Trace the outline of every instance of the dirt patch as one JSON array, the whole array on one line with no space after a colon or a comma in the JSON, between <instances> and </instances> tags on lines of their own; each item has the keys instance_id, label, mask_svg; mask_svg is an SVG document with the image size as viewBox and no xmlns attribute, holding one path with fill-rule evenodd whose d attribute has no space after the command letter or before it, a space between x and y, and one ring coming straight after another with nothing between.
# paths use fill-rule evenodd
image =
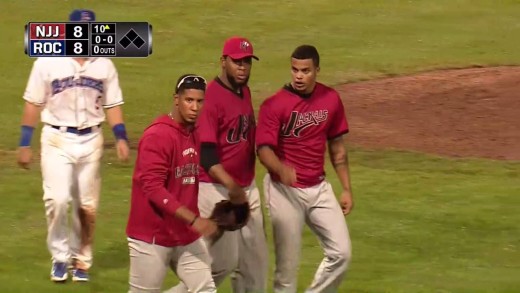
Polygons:
<instances>
[{"instance_id":1,"label":"dirt patch","mask_svg":"<svg viewBox=\"0 0 520 293\"><path fill-rule=\"evenodd\" d=\"M456 157L479 157L504 160L520 160L520 67L495 67L493 68L475 68L427 72L412 76L396 77L342 85L337 87L344 100L351 130L348 140L350 144L371 148L391 148L418 151Z\"/></svg>"}]
</instances>

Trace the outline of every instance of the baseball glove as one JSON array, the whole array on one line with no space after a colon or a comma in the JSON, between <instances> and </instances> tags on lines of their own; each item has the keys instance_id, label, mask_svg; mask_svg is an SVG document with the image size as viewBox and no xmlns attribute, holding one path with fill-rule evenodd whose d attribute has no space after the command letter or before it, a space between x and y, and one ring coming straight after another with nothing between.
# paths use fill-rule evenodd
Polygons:
<instances>
[{"instance_id":1,"label":"baseball glove","mask_svg":"<svg viewBox=\"0 0 520 293\"><path fill-rule=\"evenodd\" d=\"M212 238L212 243L216 242L222 235L226 231L234 231L240 229L246 225L249 219L250 215L250 208L248 202L241 204L234 204L227 200L222 200L216 204L214 208L210 217L211 220L215 221L219 229Z\"/></svg>"}]
</instances>

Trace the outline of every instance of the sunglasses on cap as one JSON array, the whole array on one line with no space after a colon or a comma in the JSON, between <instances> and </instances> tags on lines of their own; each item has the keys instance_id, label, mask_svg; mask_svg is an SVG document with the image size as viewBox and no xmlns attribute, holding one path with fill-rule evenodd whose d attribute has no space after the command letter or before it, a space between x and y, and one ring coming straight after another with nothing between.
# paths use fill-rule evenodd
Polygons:
<instances>
[{"instance_id":1,"label":"sunglasses on cap","mask_svg":"<svg viewBox=\"0 0 520 293\"><path fill-rule=\"evenodd\" d=\"M202 76L196 75L190 75L183 77L178 83L175 90L177 91L182 87L180 86L184 86L184 88L188 88L205 89L206 87L206 81Z\"/></svg>"}]
</instances>

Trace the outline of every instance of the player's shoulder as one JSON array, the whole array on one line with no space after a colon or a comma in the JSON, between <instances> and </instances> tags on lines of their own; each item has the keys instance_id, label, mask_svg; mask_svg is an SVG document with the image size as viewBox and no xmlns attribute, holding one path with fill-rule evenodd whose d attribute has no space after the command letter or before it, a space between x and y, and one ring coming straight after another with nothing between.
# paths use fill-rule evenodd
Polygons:
<instances>
[{"instance_id":1,"label":"player's shoulder","mask_svg":"<svg viewBox=\"0 0 520 293\"><path fill-rule=\"evenodd\" d=\"M169 120L170 118L166 115L160 115L153 120L145 129L142 136L143 139L150 139L160 141L165 138L170 137L172 132L171 131L172 126L170 125Z\"/></svg>"},{"instance_id":2,"label":"player's shoulder","mask_svg":"<svg viewBox=\"0 0 520 293\"><path fill-rule=\"evenodd\" d=\"M322 94L326 94L335 96L339 96L339 92L335 89L329 86L319 82L316 83L317 89L317 90L321 91Z\"/></svg>"},{"instance_id":3,"label":"player's shoulder","mask_svg":"<svg viewBox=\"0 0 520 293\"><path fill-rule=\"evenodd\" d=\"M59 65L68 62L68 61L66 57L39 57L34 61L34 65L36 66L49 67L47 66Z\"/></svg>"},{"instance_id":4,"label":"player's shoulder","mask_svg":"<svg viewBox=\"0 0 520 293\"><path fill-rule=\"evenodd\" d=\"M220 96L224 94L228 94L229 89L228 89L218 77L216 77L210 81L207 85L206 91L206 95L215 96Z\"/></svg>"},{"instance_id":5,"label":"player's shoulder","mask_svg":"<svg viewBox=\"0 0 520 293\"><path fill-rule=\"evenodd\" d=\"M265 99L262 103L262 105L267 106L272 106L270 105L276 104L281 100L283 100L286 96L287 98L288 93L285 88L286 87L282 87L270 96Z\"/></svg>"},{"instance_id":6,"label":"player's shoulder","mask_svg":"<svg viewBox=\"0 0 520 293\"><path fill-rule=\"evenodd\" d=\"M276 104L276 95L274 94L268 97L261 103L260 107L260 111L263 111L261 110L269 108L273 107L274 104Z\"/></svg>"},{"instance_id":7,"label":"player's shoulder","mask_svg":"<svg viewBox=\"0 0 520 293\"><path fill-rule=\"evenodd\" d=\"M115 64L113 62L110 58L102 57L93 57L91 60L92 63L108 68L115 68Z\"/></svg>"},{"instance_id":8,"label":"player's shoulder","mask_svg":"<svg viewBox=\"0 0 520 293\"><path fill-rule=\"evenodd\" d=\"M67 60L64 60L67 58L61 57L39 57L34 60L32 67L32 71L34 72L38 72L41 74L46 74L50 72L56 71L63 67L67 64Z\"/></svg>"},{"instance_id":9,"label":"player's shoulder","mask_svg":"<svg viewBox=\"0 0 520 293\"><path fill-rule=\"evenodd\" d=\"M210 105L223 103L225 102L223 98L224 97L229 94L228 93L227 89L223 87L216 77L215 79L211 80L207 85L205 93L205 105L212 104Z\"/></svg>"},{"instance_id":10,"label":"player's shoulder","mask_svg":"<svg viewBox=\"0 0 520 293\"><path fill-rule=\"evenodd\" d=\"M327 101L332 102L341 102L341 98L339 92L335 89L322 83L317 83L316 86L316 91L318 91L319 96L320 96L326 99Z\"/></svg>"}]
</instances>

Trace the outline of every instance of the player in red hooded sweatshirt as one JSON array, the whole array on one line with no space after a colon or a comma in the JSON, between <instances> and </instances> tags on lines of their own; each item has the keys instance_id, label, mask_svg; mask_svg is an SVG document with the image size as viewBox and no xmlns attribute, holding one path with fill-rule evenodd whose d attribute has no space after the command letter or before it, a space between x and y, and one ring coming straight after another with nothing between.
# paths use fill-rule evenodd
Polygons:
<instances>
[{"instance_id":1,"label":"player in red hooded sweatshirt","mask_svg":"<svg viewBox=\"0 0 520 293\"><path fill-rule=\"evenodd\" d=\"M203 77L192 74L180 76L176 86L174 99L175 106L169 114L158 117L144 132L140 140L133 177L131 207L127 228L130 256L130 273L129 280L130 292L160 292L164 277L170 267L191 292L217 292L211 273L211 259L206 245L201 236L211 236L217 229L215 222L199 216L198 204L199 162L199 145L194 130L196 120L203 103L206 83Z\"/></svg>"}]
</instances>

